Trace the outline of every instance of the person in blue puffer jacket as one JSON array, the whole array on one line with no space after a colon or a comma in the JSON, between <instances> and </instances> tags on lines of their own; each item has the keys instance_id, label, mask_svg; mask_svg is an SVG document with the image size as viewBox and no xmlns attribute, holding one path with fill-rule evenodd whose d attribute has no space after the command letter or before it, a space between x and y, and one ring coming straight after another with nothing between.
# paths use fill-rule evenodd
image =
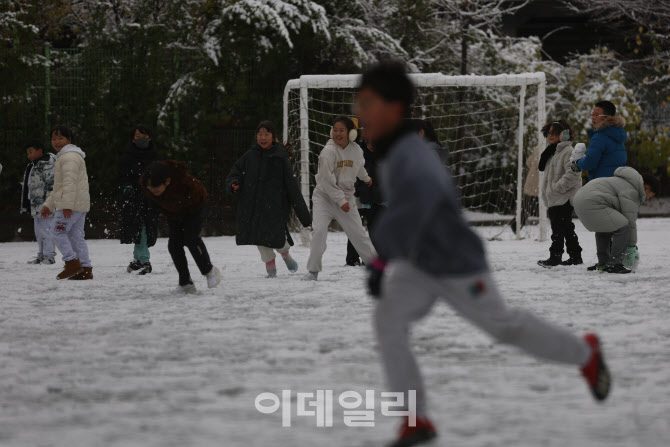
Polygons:
<instances>
[{"instance_id":1,"label":"person in blue puffer jacket","mask_svg":"<svg viewBox=\"0 0 670 447\"><path fill-rule=\"evenodd\" d=\"M590 141L585 157L577 160L573 166L574 170L588 171L588 181L603 177L612 177L617 168L626 166L627 156L624 144L627 139L627 134L624 129L625 119L616 115L616 107L611 101L599 101L595 106L591 116L593 127L588 133Z\"/></svg>"}]
</instances>

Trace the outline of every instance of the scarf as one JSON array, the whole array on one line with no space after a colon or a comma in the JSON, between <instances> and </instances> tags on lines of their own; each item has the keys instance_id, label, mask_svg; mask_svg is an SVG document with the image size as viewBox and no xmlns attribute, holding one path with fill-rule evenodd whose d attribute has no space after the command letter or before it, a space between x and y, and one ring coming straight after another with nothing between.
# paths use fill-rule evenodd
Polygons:
<instances>
[{"instance_id":1,"label":"scarf","mask_svg":"<svg viewBox=\"0 0 670 447\"><path fill-rule=\"evenodd\" d=\"M539 171L543 172L548 162L554 155L556 151L557 147L557 143L550 145L542 152L538 166Z\"/></svg>"}]
</instances>

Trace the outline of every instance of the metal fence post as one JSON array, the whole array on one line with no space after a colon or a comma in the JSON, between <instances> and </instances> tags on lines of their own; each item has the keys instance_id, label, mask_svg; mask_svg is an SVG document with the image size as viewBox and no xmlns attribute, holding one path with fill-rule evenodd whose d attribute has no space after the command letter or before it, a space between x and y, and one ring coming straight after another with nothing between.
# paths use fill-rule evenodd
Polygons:
<instances>
[{"instance_id":1,"label":"metal fence post","mask_svg":"<svg viewBox=\"0 0 670 447\"><path fill-rule=\"evenodd\" d=\"M44 116L45 134L48 134L50 129L49 119L51 100L51 95L50 97L51 89L50 62L50 49L49 45L45 45L44 53L46 58L45 71L45 98L44 96L45 105Z\"/></svg>"},{"instance_id":2,"label":"metal fence post","mask_svg":"<svg viewBox=\"0 0 670 447\"><path fill-rule=\"evenodd\" d=\"M179 117L179 108L178 103L176 100L174 104L173 119L173 135L176 139L179 135L179 124L180 126ZM179 62L176 51L173 57L173 62L175 67L178 72L179 69Z\"/></svg>"}]
</instances>

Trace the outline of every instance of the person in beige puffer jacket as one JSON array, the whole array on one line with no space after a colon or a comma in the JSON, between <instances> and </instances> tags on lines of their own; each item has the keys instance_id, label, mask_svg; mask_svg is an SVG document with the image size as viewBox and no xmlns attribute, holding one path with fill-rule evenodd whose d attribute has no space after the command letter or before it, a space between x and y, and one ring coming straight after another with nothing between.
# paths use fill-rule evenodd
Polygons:
<instances>
[{"instance_id":1,"label":"person in beige puffer jacket","mask_svg":"<svg viewBox=\"0 0 670 447\"><path fill-rule=\"evenodd\" d=\"M51 231L54 242L61 252L65 265L63 271L57 275L57 279L71 279L84 280L93 278L91 262L89 258L88 249L85 237L84 227L86 215L90 208L90 200L88 180L84 152L72 143L72 132L66 126L56 126L51 133L51 143L57 153L54 171L54 186L41 211L42 217L47 217L55 212L54 222Z\"/></svg>"},{"instance_id":2,"label":"person in beige puffer jacket","mask_svg":"<svg viewBox=\"0 0 670 447\"><path fill-rule=\"evenodd\" d=\"M582 184L581 173L571 169L572 140L574 136L574 132L568 123L563 120L551 122L544 126L542 131L549 144L540 157L538 169L544 172L541 182L541 198L547 207L547 215L550 220L552 232L552 240L549 259L538 261L539 266L549 268L559 265L578 265L583 264L581 255L582 251L572 218L573 212L572 200ZM569 257L567 261L561 261L565 244Z\"/></svg>"}]
</instances>

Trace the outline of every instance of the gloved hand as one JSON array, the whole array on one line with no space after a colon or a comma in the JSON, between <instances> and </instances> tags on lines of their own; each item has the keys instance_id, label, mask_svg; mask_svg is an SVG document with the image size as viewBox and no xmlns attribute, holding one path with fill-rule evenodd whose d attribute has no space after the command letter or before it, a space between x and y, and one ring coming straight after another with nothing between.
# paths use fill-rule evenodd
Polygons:
<instances>
[{"instance_id":1,"label":"gloved hand","mask_svg":"<svg viewBox=\"0 0 670 447\"><path fill-rule=\"evenodd\" d=\"M231 185L232 192L235 193L239 192L240 186L239 182L233 182Z\"/></svg>"},{"instance_id":2,"label":"gloved hand","mask_svg":"<svg viewBox=\"0 0 670 447\"><path fill-rule=\"evenodd\" d=\"M383 277L387 264L385 261L378 257L374 259L366 266L369 272L368 277L367 284L368 288L368 292L371 296L375 298L379 298L381 293L381 284Z\"/></svg>"},{"instance_id":3,"label":"gloved hand","mask_svg":"<svg viewBox=\"0 0 670 447\"><path fill-rule=\"evenodd\" d=\"M630 246L626 248L624 255L623 262L624 266L630 269L635 269L639 262L640 257L639 252L636 246Z\"/></svg>"},{"instance_id":4,"label":"gloved hand","mask_svg":"<svg viewBox=\"0 0 670 447\"><path fill-rule=\"evenodd\" d=\"M576 172L580 172L581 170L581 168L577 165L577 161L575 160L576 161L572 161L571 166L572 171Z\"/></svg>"},{"instance_id":5,"label":"gloved hand","mask_svg":"<svg viewBox=\"0 0 670 447\"><path fill-rule=\"evenodd\" d=\"M134 189L131 185L127 185L122 191L122 195L127 197L128 196L132 195L134 191Z\"/></svg>"},{"instance_id":6,"label":"gloved hand","mask_svg":"<svg viewBox=\"0 0 670 447\"><path fill-rule=\"evenodd\" d=\"M581 159L585 157L586 151L586 147L584 143L577 143L574 148L570 158L571 163Z\"/></svg>"}]
</instances>

